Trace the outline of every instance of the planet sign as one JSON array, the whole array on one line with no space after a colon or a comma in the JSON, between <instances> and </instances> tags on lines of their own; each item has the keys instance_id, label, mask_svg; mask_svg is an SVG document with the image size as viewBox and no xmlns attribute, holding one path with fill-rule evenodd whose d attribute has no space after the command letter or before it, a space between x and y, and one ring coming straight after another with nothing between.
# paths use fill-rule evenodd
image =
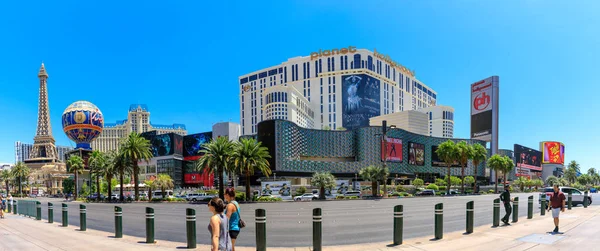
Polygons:
<instances>
[{"instance_id":1,"label":"planet sign","mask_svg":"<svg viewBox=\"0 0 600 251\"><path fill-rule=\"evenodd\" d=\"M75 149L80 149L91 150L90 143L99 136L103 129L104 124L103 115L97 106L87 101L76 101L67 107L63 113L62 118L62 124L63 130L67 136L77 144Z\"/></svg>"}]
</instances>

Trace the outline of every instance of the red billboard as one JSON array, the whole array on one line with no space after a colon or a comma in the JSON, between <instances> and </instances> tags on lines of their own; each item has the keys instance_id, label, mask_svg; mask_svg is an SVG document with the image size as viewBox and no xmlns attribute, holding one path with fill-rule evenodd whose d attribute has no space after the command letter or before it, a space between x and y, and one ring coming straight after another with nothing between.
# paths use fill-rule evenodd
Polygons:
<instances>
[{"instance_id":1,"label":"red billboard","mask_svg":"<svg viewBox=\"0 0 600 251\"><path fill-rule=\"evenodd\" d=\"M214 174L210 173L209 172L207 168L203 173L188 173L184 174L184 183L192 185L193 184L195 185L202 184L203 186L210 187L214 186Z\"/></svg>"},{"instance_id":2,"label":"red billboard","mask_svg":"<svg viewBox=\"0 0 600 251\"><path fill-rule=\"evenodd\" d=\"M382 141L381 150L381 160L383 161L385 160L391 162L402 162L402 141L401 139L393 138L386 137L386 141Z\"/></svg>"},{"instance_id":3,"label":"red billboard","mask_svg":"<svg viewBox=\"0 0 600 251\"><path fill-rule=\"evenodd\" d=\"M559 142L541 142L541 148L543 155L543 159L542 163L545 164L559 164L564 165L564 144L563 144Z\"/></svg>"}]
</instances>

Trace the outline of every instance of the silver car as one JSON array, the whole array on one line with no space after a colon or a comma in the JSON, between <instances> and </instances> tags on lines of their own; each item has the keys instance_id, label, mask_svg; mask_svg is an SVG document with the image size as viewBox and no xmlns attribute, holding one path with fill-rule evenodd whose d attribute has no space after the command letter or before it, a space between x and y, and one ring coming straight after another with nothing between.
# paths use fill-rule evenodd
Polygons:
<instances>
[{"instance_id":1,"label":"silver car","mask_svg":"<svg viewBox=\"0 0 600 251\"><path fill-rule=\"evenodd\" d=\"M572 205L574 206L583 205L584 201L584 193L577 189L570 187L559 187L560 191L564 194L568 201L568 195L570 191L572 194ZM550 198L553 194L554 192L554 188L552 187L545 187L542 194L540 194L539 198L538 203L541 204L541 199L542 195L546 194L546 201L548 202ZM588 196L588 205L592 205L592 201L591 196ZM547 207L549 206L549 203L546 203Z\"/></svg>"}]
</instances>

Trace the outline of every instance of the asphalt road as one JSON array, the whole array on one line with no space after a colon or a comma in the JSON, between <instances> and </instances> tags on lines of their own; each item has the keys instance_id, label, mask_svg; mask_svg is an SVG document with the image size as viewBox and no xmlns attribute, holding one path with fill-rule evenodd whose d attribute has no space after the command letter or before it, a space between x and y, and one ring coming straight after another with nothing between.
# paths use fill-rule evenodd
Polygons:
<instances>
[{"instance_id":1,"label":"asphalt road","mask_svg":"<svg viewBox=\"0 0 600 251\"><path fill-rule=\"evenodd\" d=\"M370 200L298 202L247 204L241 204L242 219L246 220L247 226L240 234L236 243L240 246L255 246L255 237L254 210L260 207L267 210L267 241L269 246L287 247L312 246L312 209L319 207L323 209L323 245L337 245L392 241L393 206L404 205L404 238L433 236L434 224L434 204L443 203L444 209L444 232L465 231L466 203L472 200L475 205L475 226L492 224L493 201L499 195L483 195L478 196L436 197ZM207 228L210 214L205 204L159 203L133 203L119 204L87 203L87 228L114 233L114 205L121 206L123 210L123 234L145 238L145 207L149 206L155 209L156 240L166 240L186 243L185 208L196 208L197 220L197 243L209 244L210 237ZM47 202L54 202L54 224L60 224L62 215L60 206L63 201L59 199L39 198L43 205L42 214L47 223ZM519 216L527 216L527 196L534 195L534 217L539 217L538 194L513 194L519 197ZM69 224L79 226L79 203L69 201ZM598 205L600 201L600 195L593 193L593 201ZM504 214L504 208L501 208L501 218Z\"/></svg>"}]
</instances>

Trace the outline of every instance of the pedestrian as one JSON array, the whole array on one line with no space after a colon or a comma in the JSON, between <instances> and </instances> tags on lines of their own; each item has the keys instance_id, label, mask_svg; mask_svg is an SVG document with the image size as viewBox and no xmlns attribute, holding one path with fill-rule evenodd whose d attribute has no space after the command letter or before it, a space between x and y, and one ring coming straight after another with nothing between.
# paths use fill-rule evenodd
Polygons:
<instances>
[{"instance_id":1,"label":"pedestrian","mask_svg":"<svg viewBox=\"0 0 600 251\"><path fill-rule=\"evenodd\" d=\"M240 231L245 225L241 219L240 211L240 207L238 203L235 199L235 189L230 187L225 190L225 199L228 203L225 212L229 222L229 235L231 239L232 247L232 251L235 251L235 245L238 234L239 235Z\"/></svg>"},{"instance_id":2,"label":"pedestrian","mask_svg":"<svg viewBox=\"0 0 600 251\"><path fill-rule=\"evenodd\" d=\"M14 201L14 200L11 194L8 194L8 199L9 205L11 208L14 204L13 205Z\"/></svg>"},{"instance_id":3,"label":"pedestrian","mask_svg":"<svg viewBox=\"0 0 600 251\"><path fill-rule=\"evenodd\" d=\"M504 205L504 206L506 213L504 217L502 218L502 222L506 225L510 225L508 221L511 214L512 210L511 204L512 200L510 196L510 187L507 183L507 185L505 185L505 191L500 194L500 198Z\"/></svg>"},{"instance_id":4,"label":"pedestrian","mask_svg":"<svg viewBox=\"0 0 600 251\"><path fill-rule=\"evenodd\" d=\"M6 208L6 199L1 196L3 195L0 195L0 218L4 219L4 211Z\"/></svg>"},{"instance_id":5,"label":"pedestrian","mask_svg":"<svg viewBox=\"0 0 600 251\"><path fill-rule=\"evenodd\" d=\"M228 219L224 213L225 206L223 200L217 197L213 197L208 204L209 211L213 213L210 220L208 227L211 237L211 251L232 251L231 239L229 235L229 226Z\"/></svg>"},{"instance_id":6,"label":"pedestrian","mask_svg":"<svg viewBox=\"0 0 600 251\"><path fill-rule=\"evenodd\" d=\"M559 231L559 216L560 212L564 212L565 210L566 199L564 193L561 192L558 185L555 184L553 187L554 187L554 193L551 195L550 200L550 207L548 207L548 211L552 210L552 216L554 220L554 223L555 227L553 231L553 233L558 233Z\"/></svg>"}]
</instances>

